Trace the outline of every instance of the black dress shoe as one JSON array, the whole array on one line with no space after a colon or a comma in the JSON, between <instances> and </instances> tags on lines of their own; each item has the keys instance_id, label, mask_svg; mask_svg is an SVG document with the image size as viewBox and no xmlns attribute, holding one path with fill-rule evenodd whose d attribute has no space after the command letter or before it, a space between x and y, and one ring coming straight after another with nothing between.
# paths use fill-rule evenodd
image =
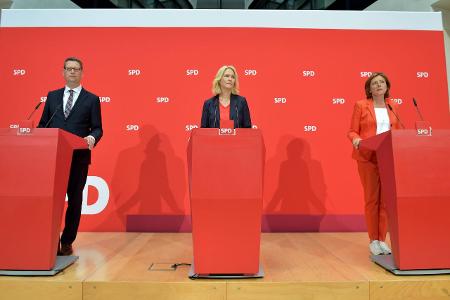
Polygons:
<instances>
[{"instance_id":1,"label":"black dress shoe","mask_svg":"<svg viewBox=\"0 0 450 300\"><path fill-rule=\"evenodd\" d=\"M61 244L61 246L58 252L59 252L58 255L64 256L68 256L72 254L73 254L73 249L71 244Z\"/></svg>"}]
</instances>

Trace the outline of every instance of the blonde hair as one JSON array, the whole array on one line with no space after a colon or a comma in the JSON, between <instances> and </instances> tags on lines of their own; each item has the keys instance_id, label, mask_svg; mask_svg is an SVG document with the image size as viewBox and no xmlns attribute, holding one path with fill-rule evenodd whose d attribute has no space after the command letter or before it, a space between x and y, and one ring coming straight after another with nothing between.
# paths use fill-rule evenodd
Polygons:
<instances>
[{"instance_id":1,"label":"blonde hair","mask_svg":"<svg viewBox=\"0 0 450 300\"><path fill-rule=\"evenodd\" d=\"M231 93L236 95L239 94L239 88L238 75L236 70L234 66L229 65L231 66L223 65L225 66L220 67L212 83L212 91L214 95L219 95L222 91L220 85L220 81L224 75L225 71L229 69L233 71L235 76L235 83L233 88L232 89Z\"/></svg>"}]
</instances>

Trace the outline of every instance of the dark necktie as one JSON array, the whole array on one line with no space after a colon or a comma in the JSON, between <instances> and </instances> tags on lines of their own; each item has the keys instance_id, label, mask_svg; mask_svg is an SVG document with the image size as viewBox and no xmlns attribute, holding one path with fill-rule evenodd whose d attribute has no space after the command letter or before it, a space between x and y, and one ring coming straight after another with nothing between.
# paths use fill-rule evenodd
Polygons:
<instances>
[{"instance_id":1,"label":"dark necktie","mask_svg":"<svg viewBox=\"0 0 450 300\"><path fill-rule=\"evenodd\" d=\"M64 113L66 120L71 111L73 103L73 98L74 90L69 90L69 92L70 94L68 99L66 105L64 112Z\"/></svg>"}]
</instances>

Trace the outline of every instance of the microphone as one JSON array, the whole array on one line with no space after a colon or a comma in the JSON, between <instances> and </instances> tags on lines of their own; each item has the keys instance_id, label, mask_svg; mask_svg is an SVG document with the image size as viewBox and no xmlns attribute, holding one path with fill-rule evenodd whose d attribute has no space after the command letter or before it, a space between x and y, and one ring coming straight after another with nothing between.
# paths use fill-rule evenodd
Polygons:
<instances>
[{"instance_id":1,"label":"microphone","mask_svg":"<svg viewBox=\"0 0 450 300\"><path fill-rule=\"evenodd\" d=\"M392 107L388 102L387 104L388 108L389 108L396 118L398 122L399 122L403 129L405 129L405 127L398 116L394 111Z\"/></svg>"},{"instance_id":2,"label":"microphone","mask_svg":"<svg viewBox=\"0 0 450 300\"><path fill-rule=\"evenodd\" d=\"M39 102L36 106L35 108L30 114L26 120L30 120L30 119L33 115L38 109L42 103L43 102Z\"/></svg>"},{"instance_id":3,"label":"microphone","mask_svg":"<svg viewBox=\"0 0 450 300\"><path fill-rule=\"evenodd\" d=\"M419 116L420 116L421 121L424 121L423 117L419 109L416 101L414 97L413 99L413 103Z\"/></svg>"},{"instance_id":4,"label":"microphone","mask_svg":"<svg viewBox=\"0 0 450 300\"><path fill-rule=\"evenodd\" d=\"M56 113L57 113L61 106L58 105L54 112L51 116L47 123L45 124L44 128L47 128L50 123L54 117Z\"/></svg>"},{"instance_id":5,"label":"microphone","mask_svg":"<svg viewBox=\"0 0 450 300\"><path fill-rule=\"evenodd\" d=\"M237 124L237 128L239 128L239 117L238 106L237 108L238 104L236 101L235 111L236 109Z\"/></svg>"}]
</instances>

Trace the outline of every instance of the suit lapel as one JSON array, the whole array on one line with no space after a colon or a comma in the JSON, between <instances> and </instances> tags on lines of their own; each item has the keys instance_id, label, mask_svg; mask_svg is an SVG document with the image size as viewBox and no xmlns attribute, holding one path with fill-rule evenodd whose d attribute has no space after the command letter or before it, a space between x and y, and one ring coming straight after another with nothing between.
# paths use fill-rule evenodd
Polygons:
<instances>
[{"instance_id":1,"label":"suit lapel","mask_svg":"<svg viewBox=\"0 0 450 300\"><path fill-rule=\"evenodd\" d=\"M60 110L60 113L61 111L63 116L64 114L64 100L63 102L64 94L64 88L63 88L59 90L56 99L56 108L54 109Z\"/></svg>"},{"instance_id":2,"label":"suit lapel","mask_svg":"<svg viewBox=\"0 0 450 300\"><path fill-rule=\"evenodd\" d=\"M230 100L230 120L235 120L235 114L237 102L236 97L236 95L232 94L231 93Z\"/></svg>"},{"instance_id":3,"label":"suit lapel","mask_svg":"<svg viewBox=\"0 0 450 300\"><path fill-rule=\"evenodd\" d=\"M214 100L213 103L213 111L211 112L214 116L215 120L216 120L214 126L215 126L220 123L220 110L219 101L219 97L220 96L216 95ZM219 126L220 128L220 125Z\"/></svg>"},{"instance_id":4,"label":"suit lapel","mask_svg":"<svg viewBox=\"0 0 450 300\"><path fill-rule=\"evenodd\" d=\"M371 115L374 121L375 120L376 122L375 112L374 107L373 100L371 100L367 99L366 102L366 106Z\"/></svg>"}]
</instances>

